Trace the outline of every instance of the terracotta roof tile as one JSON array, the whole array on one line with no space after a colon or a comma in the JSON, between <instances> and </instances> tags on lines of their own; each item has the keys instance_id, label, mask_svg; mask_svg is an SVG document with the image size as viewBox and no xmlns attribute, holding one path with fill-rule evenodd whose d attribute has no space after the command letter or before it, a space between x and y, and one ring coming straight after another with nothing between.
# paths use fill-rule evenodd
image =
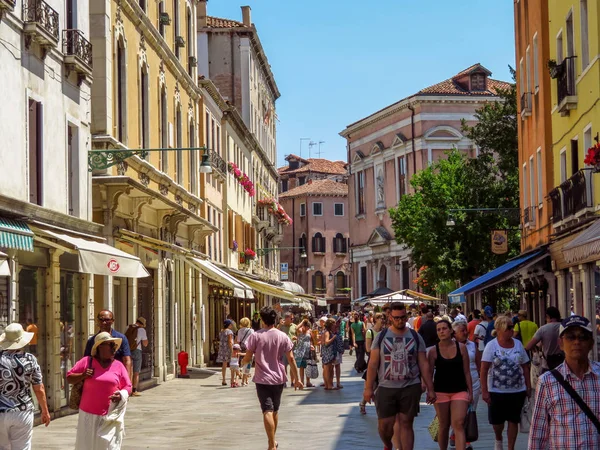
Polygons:
<instances>
[{"instance_id":1,"label":"terracotta roof tile","mask_svg":"<svg viewBox=\"0 0 600 450\"><path fill-rule=\"evenodd\" d=\"M493 96L498 94L498 89L508 89L511 84L504 82L487 77L487 89L483 91L468 90L464 85L459 84L459 80L472 73L477 72L484 72L487 76L492 73L484 67L479 62L462 71L450 78L441 82L423 89L418 92L417 95L437 94L444 95L476 95Z\"/></svg>"},{"instance_id":2,"label":"terracotta roof tile","mask_svg":"<svg viewBox=\"0 0 600 450\"><path fill-rule=\"evenodd\" d=\"M279 167L278 171L280 175L286 175L311 172L336 175L343 175L347 174L346 163L339 161L331 161L326 159L314 158L307 158L308 164L302 166L297 169L292 169L288 166Z\"/></svg>"},{"instance_id":3,"label":"terracotta roof tile","mask_svg":"<svg viewBox=\"0 0 600 450\"><path fill-rule=\"evenodd\" d=\"M315 180L305 184L294 188L279 195L279 199L296 197L308 195L339 196L348 196L348 186L346 183L336 182L332 180Z\"/></svg>"},{"instance_id":4,"label":"terracotta roof tile","mask_svg":"<svg viewBox=\"0 0 600 450\"><path fill-rule=\"evenodd\" d=\"M233 20L215 17L211 16L207 16L207 26L213 28L230 28L247 27L243 23Z\"/></svg>"}]
</instances>

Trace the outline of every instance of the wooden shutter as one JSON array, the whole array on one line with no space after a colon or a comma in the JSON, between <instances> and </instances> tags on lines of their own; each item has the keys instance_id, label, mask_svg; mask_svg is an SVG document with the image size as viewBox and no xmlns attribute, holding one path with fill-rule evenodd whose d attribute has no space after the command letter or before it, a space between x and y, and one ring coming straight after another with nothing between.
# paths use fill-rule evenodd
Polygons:
<instances>
[{"instance_id":1,"label":"wooden shutter","mask_svg":"<svg viewBox=\"0 0 600 450\"><path fill-rule=\"evenodd\" d=\"M312 251L314 254L317 250L316 245L316 239L318 239L314 236L313 235L312 242Z\"/></svg>"},{"instance_id":2,"label":"wooden shutter","mask_svg":"<svg viewBox=\"0 0 600 450\"><path fill-rule=\"evenodd\" d=\"M256 231L254 227L252 225L250 228L250 243L251 247L255 252L256 250Z\"/></svg>"},{"instance_id":3,"label":"wooden shutter","mask_svg":"<svg viewBox=\"0 0 600 450\"><path fill-rule=\"evenodd\" d=\"M234 215L233 210L228 210L227 219L228 220L227 225L227 234L228 244L230 249L233 249L233 241L235 240L234 231Z\"/></svg>"},{"instance_id":4,"label":"wooden shutter","mask_svg":"<svg viewBox=\"0 0 600 450\"><path fill-rule=\"evenodd\" d=\"M312 276L312 292L315 293L316 291L316 276L314 273Z\"/></svg>"},{"instance_id":5,"label":"wooden shutter","mask_svg":"<svg viewBox=\"0 0 600 450\"><path fill-rule=\"evenodd\" d=\"M324 235L321 239L322 239L321 251L324 253L326 252L326 239Z\"/></svg>"},{"instance_id":6,"label":"wooden shutter","mask_svg":"<svg viewBox=\"0 0 600 450\"><path fill-rule=\"evenodd\" d=\"M347 253L347 239L343 238L341 238L342 249L342 253Z\"/></svg>"},{"instance_id":7,"label":"wooden shutter","mask_svg":"<svg viewBox=\"0 0 600 450\"><path fill-rule=\"evenodd\" d=\"M244 251L246 247L245 248L244 237L244 233L242 217L240 215L236 214L235 215L235 232L236 240L238 244L238 248L242 251Z\"/></svg>"}]
</instances>

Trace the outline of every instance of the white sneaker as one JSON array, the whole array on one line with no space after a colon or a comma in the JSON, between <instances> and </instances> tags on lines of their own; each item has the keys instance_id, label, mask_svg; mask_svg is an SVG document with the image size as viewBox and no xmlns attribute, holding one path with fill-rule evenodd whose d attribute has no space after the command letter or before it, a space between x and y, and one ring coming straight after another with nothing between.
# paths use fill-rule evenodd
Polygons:
<instances>
[{"instance_id":1,"label":"white sneaker","mask_svg":"<svg viewBox=\"0 0 600 450\"><path fill-rule=\"evenodd\" d=\"M495 441L494 450L503 450L503 441L501 440L499 441L497 440Z\"/></svg>"}]
</instances>

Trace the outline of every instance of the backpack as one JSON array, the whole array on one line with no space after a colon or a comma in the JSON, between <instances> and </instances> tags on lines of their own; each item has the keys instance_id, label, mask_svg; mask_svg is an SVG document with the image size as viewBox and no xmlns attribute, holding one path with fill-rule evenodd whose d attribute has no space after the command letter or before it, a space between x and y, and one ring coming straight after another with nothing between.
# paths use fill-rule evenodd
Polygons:
<instances>
[{"instance_id":1,"label":"backpack","mask_svg":"<svg viewBox=\"0 0 600 450\"><path fill-rule=\"evenodd\" d=\"M251 334L249 329L247 327L246 332L243 338L240 342L240 348L242 352L246 352L247 350L246 344L245 343L250 334ZM238 333L238 338L239 336L239 331Z\"/></svg>"},{"instance_id":2,"label":"backpack","mask_svg":"<svg viewBox=\"0 0 600 450\"><path fill-rule=\"evenodd\" d=\"M495 328L495 321L491 321L488 325L486 329L486 332L484 340L484 345L486 345L494 338L492 335L492 333Z\"/></svg>"},{"instance_id":3,"label":"backpack","mask_svg":"<svg viewBox=\"0 0 600 450\"><path fill-rule=\"evenodd\" d=\"M125 337L127 338L130 350L132 351L136 349L138 345L136 340L137 336L138 328L135 324L131 324L125 333Z\"/></svg>"}]
</instances>

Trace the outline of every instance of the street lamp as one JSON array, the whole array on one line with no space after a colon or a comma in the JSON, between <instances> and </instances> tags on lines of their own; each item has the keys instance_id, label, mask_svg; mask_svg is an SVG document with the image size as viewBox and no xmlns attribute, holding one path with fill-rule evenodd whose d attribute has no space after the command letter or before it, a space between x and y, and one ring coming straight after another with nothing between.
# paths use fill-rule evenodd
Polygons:
<instances>
[{"instance_id":1,"label":"street lamp","mask_svg":"<svg viewBox=\"0 0 600 450\"><path fill-rule=\"evenodd\" d=\"M452 216L450 215L447 220L446 222L446 226L454 226L456 225L454 220Z\"/></svg>"},{"instance_id":2,"label":"street lamp","mask_svg":"<svg viewBox=\"0 0 600 450\"><path fill-rule=\"evenodd\" d=\"M202 173L209 174L213 172L213 170L209 160L210 156L207 149L205 149L201 155L202 159L199 169L199 172Z\"/></svg>"}]
</instances>

